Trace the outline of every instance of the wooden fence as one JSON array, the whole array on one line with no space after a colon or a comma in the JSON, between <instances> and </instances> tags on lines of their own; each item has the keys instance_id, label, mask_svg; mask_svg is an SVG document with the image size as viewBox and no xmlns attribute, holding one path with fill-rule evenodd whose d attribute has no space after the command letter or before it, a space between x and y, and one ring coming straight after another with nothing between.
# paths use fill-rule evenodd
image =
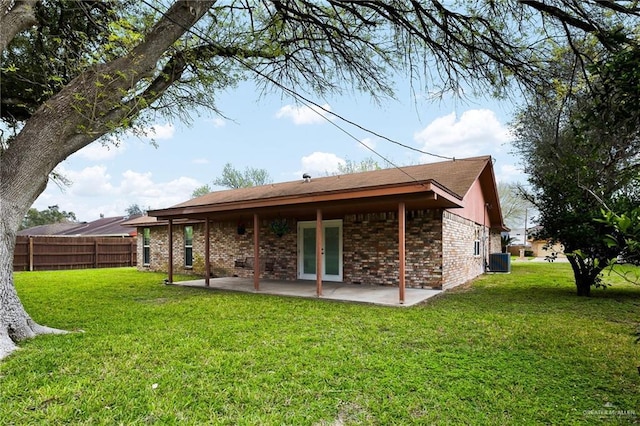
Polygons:
<instances>
[{"instance_id":1,"label":"wooden fence","mask_svg":"<svg viewBox=\"0 0 640 426\"><path fill-rule=\"evenodd\" d=\"M13 266L15 271L57 270L135 266L137 261L136 239L132 237L71 237L49 236L36 236L30 237L18 236L16 243Z\"/></svg>"}]
</instances>

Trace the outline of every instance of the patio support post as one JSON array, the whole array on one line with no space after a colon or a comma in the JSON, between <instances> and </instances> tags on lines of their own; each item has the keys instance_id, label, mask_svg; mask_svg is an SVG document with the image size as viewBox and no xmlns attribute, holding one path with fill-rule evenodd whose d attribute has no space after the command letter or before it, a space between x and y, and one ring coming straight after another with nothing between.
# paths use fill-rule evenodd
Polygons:
<instances>
[{"instance_id":1,"label":"patio support post","mask_svg":"<svg viewBox=\"0 0 640 426\"><path fill-rule=\"evenodd\" d=\"M323 238L322 217L322 213L321 209L317 209L316 216L316 289L318 297L322 296L322 269L323 261L322 257L323 255L322 251L323 247Z\"/></svg>"},{"instance_id":2,"label":"patio support post","mask_svg":"<svg viewBox=\"0 0 640 426\"><path fill-rule=\"evenodd\" d=\"M260 265L259 246L259 217L257 213L254 213L253 221L254 235L254 269L253 274L254 284L254 288L257 292L259 289Z\"/></svg>"},{"instance_id":3,"label":"patio support post","mask_svg":"<svg viewBox=\"0 0 640 426\"><path fill-rule=\"evenodd\" d=\"M169 218L168 223L168 282L173 284L173 220Z\"/></svg>"},{"instance_id":4,"label":"patio support post","mask_svg":"<svg viewBox=\"0 0 640 426\"><path fill-rule=\"evenodd\" d=\"M406 219L405 210L405 205L404 201L399 203L398 214L399 242L399 300L400 304L404 304L405 298L405 223Z\"/></svg>"},{"instance_id":5,"label":"patio support post","mask_svg":"<svg viewBox=\"0 0 640 426\"><path fill-rule=\"evenodd\" d=\"M207 217L205 220L205 286L209 287L210 285L211 268L210 261L210 222Z\"/></svg>"}]
</instances>

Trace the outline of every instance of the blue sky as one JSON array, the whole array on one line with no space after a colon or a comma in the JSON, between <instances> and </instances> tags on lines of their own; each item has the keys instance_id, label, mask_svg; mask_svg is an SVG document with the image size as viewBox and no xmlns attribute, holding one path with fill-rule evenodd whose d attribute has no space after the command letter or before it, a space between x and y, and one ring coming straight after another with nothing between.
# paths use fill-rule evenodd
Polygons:
<instances>
[{"instance_id":1,"label":"blue sky","mask_svg":"<svg viewBox=\"0 0 640 426\"><path fill-rule=\"evenodd\" d=\"M40 210L56 204L62 210L74 212L80 221L96 220L102 214L109 216L123 215L128 205L137 204L144 208L165 208L189 199L193 190L219 176L226 162L241 170L246 167L265 168L275 182L297 180L305 172L319 177L336 170L338 162L348 160L357 161L373 156L381 164L385 163L357 141L362 141L398 166L431 162L439 160L393 144L331 117L327 121L322 115L279 94L260 96L252 82L245 82L237 88L220 94L217 106L228 119L205 113L194 116L190 127L178 121L159 120L147 134L155 136L156 148L147 139L130 136L121 137L117 146L95 143L78 152L59 165L58 170L71 181L72 185L62 190L52 182L33 205ZM501 103L491 99L482 99L473 102L447 99L435 101L410 95L409 88L400 87L395 100L389 100L377 105L367 97L352 94L314 102L360 125L401 143L426 151L458 158L481 155L492 155L495 159L495 171L499 181L523 181L524 176L519 169L517 157L511 155L510 134L507 123L512 119L513 105L508 101ZM354 138L339 130L335 124L349 132Z\"/></svg>"}]
</instances>

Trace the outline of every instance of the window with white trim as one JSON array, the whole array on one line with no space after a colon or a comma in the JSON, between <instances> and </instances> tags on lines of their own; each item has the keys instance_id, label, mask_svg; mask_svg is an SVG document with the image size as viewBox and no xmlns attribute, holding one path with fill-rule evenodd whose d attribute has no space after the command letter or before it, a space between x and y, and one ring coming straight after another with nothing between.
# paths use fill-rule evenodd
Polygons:
<instances>
[{"instance_id":1,"label":"window with white trim","mask_svg":"<svg viewBox=\"0 0 640 426\"><path fill-rule=\"evenodd\" d=\"M473 255L476 256L480 256L480 249L481 245L480 244L480 240L476 239L474 242L474 251Z\"/></svg>"},{"instance_id":2,"label":"window with white trim","mask_svg":"<svg viewBox=\"0 0 640 426\"><path fill-rule=\"evenodd\" d=\"M190 269L193 265L193 226L184 226L184 247L185 253L184 257L185 261L185 267Z\"/></svg>"},{"instance_id":3,"label":"window with white trim","mask_svg":"<svg viewBox=\"0 0 640 426\"><path fill-rule=\"evenodd\" d=\"M150 263L150 228L144 228L143 231L143 265L148 266Z\"/></svg>"}]
</instances>

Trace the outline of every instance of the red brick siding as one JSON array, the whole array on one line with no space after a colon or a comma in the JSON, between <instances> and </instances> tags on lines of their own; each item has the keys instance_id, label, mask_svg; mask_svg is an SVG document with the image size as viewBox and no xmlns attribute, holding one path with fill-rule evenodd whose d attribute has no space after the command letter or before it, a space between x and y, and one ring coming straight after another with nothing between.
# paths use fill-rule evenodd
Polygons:
<instances>
[{"instance_id":1,"label":"red brick siding","mask_svg":"<svg viewBox=\"0 0 640 426\"><path fill-rule=\"evenodd\" d=\"M343 223L344 282L358 284L387 285L397 286L399 281L398 227L397 214L393 212L373 214L359 214L346 216ZM409 287L441 287L441 247L442 243L441 232L441 210L436 210L408 212L407 216L405 237L406 271L405 284Z\"/></svg>"}]
</instances>

